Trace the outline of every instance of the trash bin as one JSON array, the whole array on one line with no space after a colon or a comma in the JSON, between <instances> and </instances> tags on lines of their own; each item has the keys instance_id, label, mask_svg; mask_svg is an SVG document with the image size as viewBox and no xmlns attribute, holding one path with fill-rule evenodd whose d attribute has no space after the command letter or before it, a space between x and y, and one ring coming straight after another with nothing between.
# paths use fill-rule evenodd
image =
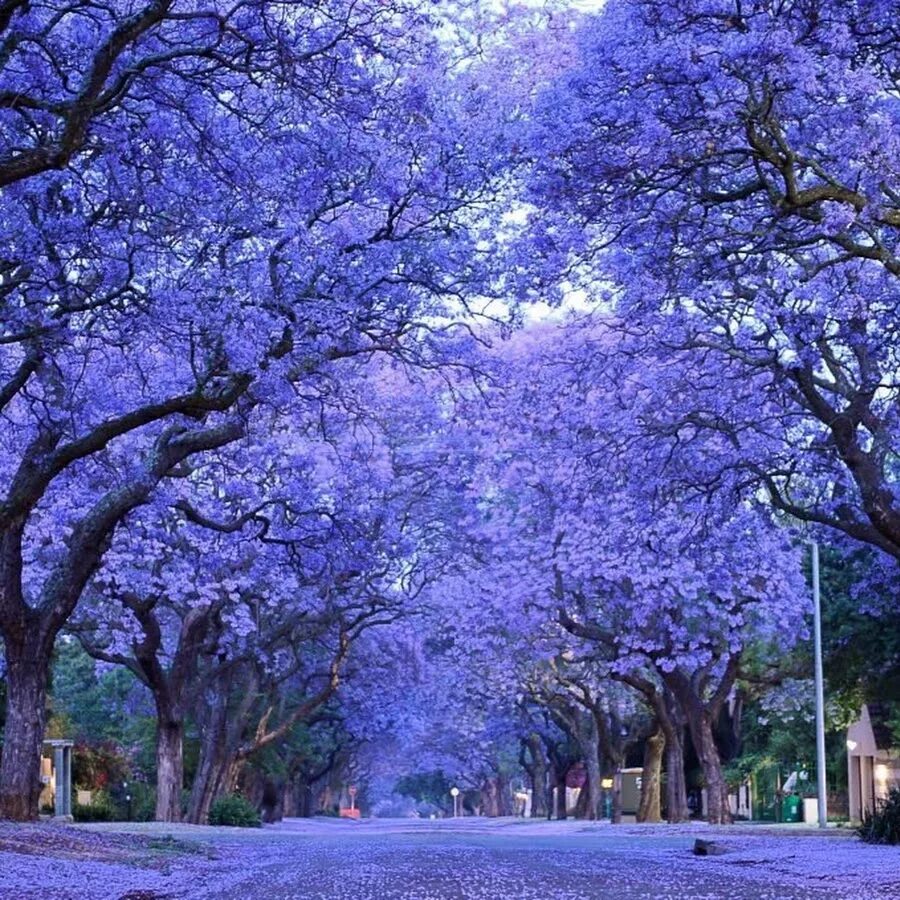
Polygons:
<instances>
[{"instance_id":1,"label":"trash bin","mask_svg":"<svg viewBox=\"0 0 900 900\"><path fill-rule=\"evenodd\" d=\"M793 794L785 797L782 803L782 821L786 823L794 823L802 821L801 809L802 811L801 798L797 795Z\"/></svg>"}]
</instances>

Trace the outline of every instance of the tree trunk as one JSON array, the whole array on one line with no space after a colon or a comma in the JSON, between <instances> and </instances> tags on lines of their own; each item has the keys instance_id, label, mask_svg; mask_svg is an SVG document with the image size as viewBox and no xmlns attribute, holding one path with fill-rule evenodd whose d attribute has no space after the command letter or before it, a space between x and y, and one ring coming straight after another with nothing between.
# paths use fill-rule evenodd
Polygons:
<instances>
[{"instance_id":1,"label":"tree trunk","mask_svg":"<svg viewBox=\"0 0 900 900\"><path fill-rule=\"evenodd\" d=\"M666 743L664 734L661 727L657 726L656 731L647 738L644 754L640 801L637 816L637 822L650 822L655 823L661 821L661 797L662 763Z\"/></svg>"},{"instance_id":2,"label":"tree trunk","mask_svg":"<svg viewBox=\"0 0 900 900\"><path fill-rule=\"evenodd\" d=\"M665 676L668 685L686 719L692 742L702 769L707 797L707 821L712 824L730 824L732 820L728 799L728 789L723 775L720 752L715 740L714 725L721 710L721 704L734 682L737 670L738 656L732 656L728 661L726 671L722 676L715 694L711 700L702 699L695 684L696 676L689 677L677 668Z\"/></svg>"},{"instance_id":3,"label":"tree trunk","mask_svg":"<svg viewBox=\"0 0 900 900\"><path fill-rule=\"evenodd\" d=\"M612 795L611 824L620 824L622 820L622 774L618 767L613 774L612 781L613 782Z\"/></svg>"},{"instance_id":4,"label":"tree trunk","mask_svg":"<svg viewBox=\"0 0 900 900\"><path fill-rule=\"evenodd\" d=\"M157 727L156 756L157 770L157 790L155 820L162 822L178 822L182 820L181 797L184 779L183 768L183 721L166 715L158 715Z\"/></svg>"},{"instance_id":5,"label":"tree trunk","mask_svg":"<svg viewBox=\"0 0 900 900\"><path fill-rule=\"evenodd\" d=\"M579 734L579 745L583 753L587 780L586 786L587 792L587 805L583 816L589 820L596 821L602 818L602 772L598 731L595 719L592 714L586 714L584 725Z\"/></svg>"},{"instance_id":6,"label":"tree trunk","mask_svg":"<svg viewBox=\"0 0 900 900\"><path fill-rule=\"evenodd\" d=\"M284 781L274 781L272 784L272 791L264 793L263 804L263 812L269 816L263 820L273 823L281 821L285 816L285 806L287 798L288 786Z\"/></svg>"},{"instance_id":7,"label":"tree trunk","mask_svg":"<svg viewBox=\"0 0 900 900\"><path fill-rule=\"evenodd\" d=\"M194 782L189 802L188 820L195 824L207 824L210 808L215 800L220 796L228 792L228 776L231 769L232 761L223 748L211 754L198 772Z\"/></svg>"},{"instance_id":8,"label":"tree trunk","mask_svg":"<svg viewBox=\"0 0 900 900\"><path fill-rule=\"evenodd\" d=\"M585 763L586 775L586 782L584 790L586 791L587 801L583 814L584 818L594 821L602 819L602 772L596 750L592 753L588 753Z\"/></svg>"},{"instance_id":9,"label":"tree trunk","mask_svg":"<svg viewBox=\"0 0 900 900\"><path fill-rule=\"evenodd\" d=\"M573 812L575 819L584 819L588 817L588 811L590 796L590 789L586 780L585 784L579 789ZM563 786L563 797L565 797L565 786Z\"/></svg>"},{"instance_id":10,"label":"tree trunk","mask_svg":"<svg viewBox=\"0 0 900 900\"><path fill-rule=\"evenodd\" d=\"M514 798L509 776L505 774L501 774L498 779L498 786L500 791L499 800L499 805L501 816L512 816L514 813Z\"/></svg>"},{"instance_id":11,"label":"tree trunk","mask_svg":"<svg viewBox=\"0 0 900 900\"><path fill-rule=\"evenodd\" d=\"M547 763L540 737L535 734L529 737L527 742L530 756L532 761L528 770L530 775L532 795L531 806L531 818L546 818L549 810L547 791Z\"/></svg>"},{"instance_id":12,"label":"tree trunk","mask_svg":"<svg viewBox=\"0 0 900 900\"><path fill-rule=\"evenodd\" d=\"M312 785L302 778L295 788L296 806L294 814L298 817L305 818L311 817L313 813L313 794Z\"/></svg>"},{"instance_id":13,"label":"tree trunk","mask_svg":"<svg viewBox=\"0 0 900 900\"><path fill-rule=\"evenodd\" d=\"M666 819L671 825L687 821L689 817L685 772L683 734L681 727L673 727L666 737L665 751L666 763Z\"/></svg>"},{"instance_id":14,"label":"tree trunk","mask_svg":"<svg viewBox=\"0 0 900 900\"><path fill-rule=\"evenodd\" d=\"M42 789L40 763L46 719L46 700L49 670L49 656L41 651L42 642L36 639L17 644L9 640L5 642L6 667L7 709L0 769L0 819L25 821L37 819L39 798Z\"/></svg>"},{"instance_id":15,"label":"tree trunk","mask_svg":"<svg viewBox=\"0 0 900 900\"><path fill-rule=\"evenodd\" d=\"M502 815L500 789L500 779L497 777L492 777L485 779L481 789L482 805L484 813L487 817L498 817Z\"/></svg>"},{"instance_id":16,"label":"tree trunk","mask_svg":"<svg viewBox=\"0 0 900 900\"><path fill-rule=\"evenodd\" d=\"M271 824L283 818L284 800L286 784L282 779L273 777L252 769L247 768L242 773L237 787L240 793L254 806L258 809L263 822Z\"/></svg>"},{"instance_id":17,"label":"tree trunk","mask_svg":"<svg viewBox=\"0 0 900 900\"><path fill-rule=\"evenodd\" d=\"M209 715L202 728L199 764L194 779L188 806L188 821L195 824L206 824L211 804L217 795L229 764L226 743L226 715L225 706L226 698L219 696L207 708Z\"/></svg>"},{"instance_id":18,"label":"tree trunk","mask_svg":"<svg viewBox=\"0 0 900 900\"><path fill-rule=\"evenodd\" d=\"M702 768L707 795L707 821L712 824L730 824L732 819L728 801L728 790L722 771L721 761L708 715L690 716L689 725L697 754Z\"/></svg>"},{"instance_id":19,"label":"tree trunk","mask_svg":"<svg viewBox=\"0 0 900 900\"><path fill-rule=\"evenodd\" d=\"M303 815L301 803L300 784L295 780L291 780L286 786L283 807L283 818L295 818Z\"/></svg>"},{"instance_id":20,"label":"tree trunk","mask_svg":"<svg viewBox=\"0 0 900 900\"><path fill-rule=\"evenodd\" d=\"M237 791L240 782L247 765L247 761L244 757L239 757L232 752L228 757L227 764L224 769L224 773L219 783L218 788L218 793L233 793Z\"/></svg>"},{"instance_id":21,"label":"tree trunk","mask_svg":"<svg viewBox=\"0 0 900 900\"><path fill-rule=\"evenodd\" d=\"M567 787L566 782L566 771L556 771L556 818L559 820L566 820L568 816Z\"/></svg>"},{"instance_id":22,"label":"tree trunk","mask_svg":"<svg viewBox=\"0 0 900 900\"><path fill-rule=\"evenodd\" d=\"M542 781L538 785L536 794L533 793L533 803L535 802L534 798L537 797L538 808L540 809L539 815L543 818L549 818L552 814L552 804L553 800L552 789L549 772L549 767L545 767ZM536 815L533 811L532 816Z\"/></svg>"}]
</instances>

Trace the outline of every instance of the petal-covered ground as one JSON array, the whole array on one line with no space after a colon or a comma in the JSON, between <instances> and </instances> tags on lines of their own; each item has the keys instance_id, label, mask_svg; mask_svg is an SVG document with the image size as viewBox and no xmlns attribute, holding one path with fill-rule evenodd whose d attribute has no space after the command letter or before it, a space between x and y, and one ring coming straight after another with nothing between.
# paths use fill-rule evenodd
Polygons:
<instances>
[{"instance_id":1,"label":"petal-covered ground","mask_svg":"<svg viewBox=\"0 0 900 900\"><path fill-rule=\"evenodd\" d=\"M864 846L847 833L742 826L719 830L698 824L676 827L467 819L438 821L406 820L291 820L259 830L160 825L22 826L0 823L0 898L25 900L177 900L181 898L345 900L452 900L634 898L769 900L870 900L900 896L900 848ZM697 836L715 840L725 853L699 858L690 851Z\"/></svg>"}]
</instances>

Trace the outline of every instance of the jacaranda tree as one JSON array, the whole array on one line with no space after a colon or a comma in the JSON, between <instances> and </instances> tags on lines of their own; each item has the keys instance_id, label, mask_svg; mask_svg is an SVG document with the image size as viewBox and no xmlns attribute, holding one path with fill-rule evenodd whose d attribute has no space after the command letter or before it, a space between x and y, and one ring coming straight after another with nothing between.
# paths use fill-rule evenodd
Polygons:
<instances>
[{"instance_id":1,"label":"jacaranda tree","mask_svg":"<svg viewBox=\"0 0 900 900\"><path fill-rule=\"evenodd\" d=\"M472 291L487 295L496 287L480 237L484 207L496 194L505 163L504 128L484 139L486 124L508 117L477 82L455 83L426 17L408 4L260 2L201 5L173 0L140 4L9 4L0 15L0 90L2 262L0 346L0 561L0 630L4 643L8 704L0 780L0 816L21 819L36 816L48 664L56 635L69 619L120 523L150 499L166 478L188 476L195 459L244 438L262 402L321 389L339 360L382 352L408 363L441 364L447 299L458 309Z\"/></svg>"},{"instance_id":2,"label":"jacaranda tree","mask_svg":"<svg viewBox=\"0 0 900 900\"><path fill-rule=\"evenodd\" d=\"M612 0L580 29L580 57L545 97L539 136L538 203L560 214L541 218L543 240L563 254L573 251L586 263L580 272L617 307L632 350L669 360L685 350L707 373L703 379L682 378L681 391L662 392L654 425L658 439L678 449L699 428L722 435L730 445L718 464L717 482L744 492L765 489L776 507L800 519L821 524L896 557L900 554L900 511L896 492L898 231L898 52L896 8L892 2L776 2L768 0ZM751 393L755 402L732 405L724 397Z\"/></svg>"}]
</instances>

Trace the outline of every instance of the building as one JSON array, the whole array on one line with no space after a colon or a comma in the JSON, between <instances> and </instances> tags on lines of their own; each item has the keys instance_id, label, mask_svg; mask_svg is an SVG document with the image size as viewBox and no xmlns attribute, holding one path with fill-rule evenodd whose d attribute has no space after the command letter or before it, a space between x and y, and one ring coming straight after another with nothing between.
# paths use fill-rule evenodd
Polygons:
<instances>
[{"instance_id":1,"label":"building","mask_svg":"<svg viewBox=\"0 0 900 900\"><path fill-rule=\"evenodd\" d=\"M900 748L895 743L888 722L892 711L887 704L872 703L863 705L859 720L850 725L847 732L849 818L854 821L861 821L866 814L876 809L879 801L886 798L891 787L900 787Z\"/></svg>"}]
</instances>

